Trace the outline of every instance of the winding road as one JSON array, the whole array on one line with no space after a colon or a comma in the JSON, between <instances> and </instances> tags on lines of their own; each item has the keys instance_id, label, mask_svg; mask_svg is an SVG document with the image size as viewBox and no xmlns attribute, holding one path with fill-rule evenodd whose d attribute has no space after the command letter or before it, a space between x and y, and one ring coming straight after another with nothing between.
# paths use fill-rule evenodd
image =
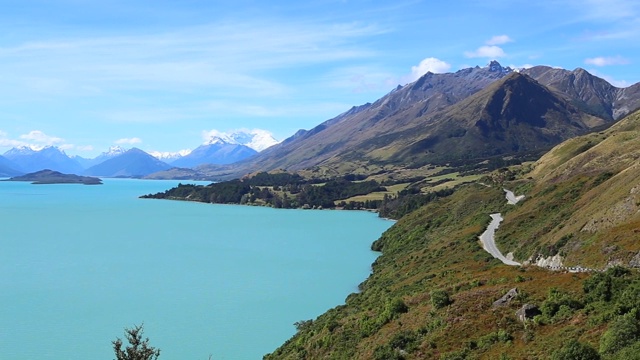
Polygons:
<instances>
[{"instance_id":1,"label":"winding road","mask_svg":"<svg viewBox=\"0 0 640 360\"><path fill-rule=\"evenodd\" d=\"M499 259L502 262L507 265L516 266L521 266L522 264L512 260L507 259L500 251L495 244L495 233L503 219L500 213L495 213L490 215L492 220L485 231L480 235L479 239L484 249L495 258ZM517 196L511 191L504 189L508 204L514 205L526 197L523 195Z\"/></svg>"}]
</instances>

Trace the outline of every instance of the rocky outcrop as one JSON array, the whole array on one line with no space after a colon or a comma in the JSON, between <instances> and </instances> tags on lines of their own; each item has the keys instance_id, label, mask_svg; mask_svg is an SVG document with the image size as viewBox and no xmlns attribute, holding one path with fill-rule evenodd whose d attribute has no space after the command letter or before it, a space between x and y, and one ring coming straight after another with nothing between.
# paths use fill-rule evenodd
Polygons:
<instances>
[{"instance_id":1,"label":"rocky outcrop","mask_svg":"<svg viewBox=\"0 0 640 360\"><path fill-rule=\"evenodd\" d=\"M516 316L518 320L522 322L526 322L528 320L532 319L537 315L541 314L541 312L537 306L532 304L526 304L516 312Z\"/></svg>"},{"instance_id":2,"label":"rocky outcrop","mask_svg":"<svg viewBox=\"0 0 640 360\"><path fill-rule=\"evenodd\" d=\"M512 288L503 296L499 299L497 300L493 303L492 308L496 308L506 306L516 297L518 296L518 293L517 288Z\"/></svg>"},{"instance_id":3,"label":"rocky outcrop","mask_svg":"<svg viewBox=\"0 0 640 360\"><path fill-rule=\"evenodd\" d=\"M540 255L537 257L535 261L529 261L529 263L532 263L539 267L550 268L560 268L564 267L563 263L562 262L562 257L558 254L554 255L556 256L551 256L546 258Z\"/></svg>"},{"instance_id":4,"label":"rocky outcrop","mask_svg":"<svg viewBox=\"0 0 640 360\"><path fill-rule=\"evenodd\" d=\"M640 268L640 252L637 254L630 260L629 265L630 267L635 268Z\"/></svg>"}]
</instances>

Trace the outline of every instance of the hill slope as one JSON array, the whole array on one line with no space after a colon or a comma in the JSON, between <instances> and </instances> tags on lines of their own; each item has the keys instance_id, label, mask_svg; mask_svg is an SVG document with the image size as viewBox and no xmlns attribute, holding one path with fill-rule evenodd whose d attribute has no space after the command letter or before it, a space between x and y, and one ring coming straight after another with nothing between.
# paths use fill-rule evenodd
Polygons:
<instances>
[{"instance_id":1,"label":"hill slope","mask_svg":"<svg viewBox=\"0 0 640 360\"><path fill-rule=\"evenodd\" d=\"M14 163L2 156L0 156L0 177L13 176L19 175L23 173L17 169L19 169L18 165Z\"/></svg>"},{"instance_id":2,"label":"hill slope","mask_svg":"<svg viewBox=\"0 0 640 360\"><path fill-rule=\"evenodd\" d=\"M634 230L640 227L640 163L640 144L637 140L640 135L640 112L636 112L617 123L608 130L569 140L554 148L537 162L529 176L534 180L524 185L529 188L529 200L505 218L501 240L505 248L516 253L521 260L535 261L539 256L544 257L560 255L557 259L567 265L578 265L601 268L615 264L628 265L640 250L640 234ZM509 239L511 234L519 234L518 239Z\"/></svg>"},{"instance_id":3,"label":"hill slope","mask_svg":"<svg viewBox=\"0 0 640 360\"><path fill-rule=\"evenodd\" d=\"M640 152L640 112L636 112L605 131L576 138L558 145L534 164L496 171L481 184L464 185L449 196L437 199L404 217L372 245L383 253L373 265L373 273L360 287L360 292L347 297L345 305L338 306L315 319L297 323L298 333L266 359L328 358L333 359L567 359L571 352L593 359L635 358L640 350L640 272L628 268L640 268L639 164ZM546 270L537 266L512 267L504 265L484 252L477 238L489 222L489 213L502 212L504 220L496 234L503 252L514 251L517 260L536 259L538 255L559 259L569 265L580 265L609 270L603 272L579 273ZM507 205L502 187L526 193L527 199L515 206ZM515 313L525 305L535 313L523 324ZM518 295L500 305L492 304L514 287Z\"/></svg>"}]
</instances>

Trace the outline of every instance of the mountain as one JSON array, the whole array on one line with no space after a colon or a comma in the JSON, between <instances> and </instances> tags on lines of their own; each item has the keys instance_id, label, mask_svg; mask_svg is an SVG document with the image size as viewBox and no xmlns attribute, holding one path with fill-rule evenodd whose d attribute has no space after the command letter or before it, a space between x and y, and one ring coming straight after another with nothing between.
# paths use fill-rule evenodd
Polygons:
<instances>
[{"instance_id":1,"label":"mountain","mask_svg":"<svg viewBox=\"0 0 640 360\"><path fill-rule=\"evenodd\" d=\"M275 139L271 133L265 130L257 129L250 130L243 129L230 132L221 132L215 130L208 132L209 139L205 144L210 144L215 142L222 141L229 144L242 145L246 146L258 152L259 152L280 142Z\"/></svg>"},{"instance_id":2,"label":"mountain","mask_svg":"<svg viewBox=\"0 0 640 360\"><path fill-rule=\"evenodd\" d=\"M188 154L179 158L171 163L172 166L190 168L205 164L231 164L250 157L258 153L257 151L247 146L229 142L223 138L215 137L208 141L208 143L200 146Z\"/></svg>"},{"instance_id":3,"label":"mountain","mask_svg":"<svg viewBox=\"0 0 640 360\"><path fill-rule=\"evenodd\" d=\"M149 154L162 161L168 163L170 163L178 159L189 154L192 150L180 150L182 151L174 152L163 152L155 151L149 152Z\"/></svg>"},{"instance_id":4,"label":"mountain","mask_svg":"<svg viewBox=\"0 0 640 360\"><path fill-rule=\"evenodd\" d=\"M571 71L540 66L516 71L492 61L488 66L463 69L454 73L434 74L429 72L413 83L398 87L375 102L353 107L347 111L309 130L301 130L289 138L262 151L257 155L230 165L202 165L199 170L211 177L222 179L237 178L255 172L282 169L291 171L310 170L319 174L325 172L344 175L369 168L393 167L398 168L423 166L430 163L460 166L476 166L489 158L502 159L508 158L525 159L534 158L564 140L613 123L623 114L640 106L640 83L624 89L617 88L581 69Z\"/></svg>"},{"instance_id":5,"label":"mountain","mask_svg":"<svg viewBox=\"0 0 640 360\"><path fill-rule=\"evenodd\" d=\"M521 71L544 85L556 91L569 99L577 107L584 111L607 120L617 120L640 107L640 84L636 84L627 88L616 88L605 80L591 74L582 68L578 68L572 71L544 66L537 66Z\"/></svg>"},{"instance_id":6,"label":"mountain","mask_svg":"<svg viewBox=\"0 0 640 360\"><path fill-rule=\"evenodd\" d=\"M518 73L512 73L475 94L427 118L418 118L415 124L396 130L397 136L386 144L382 143L383 139L374 139L374 146L364 150L374 154L389 154L385 157L377 155L377 159L384 160L391 159L397 162L426 163L442 164L454 161L484 159L494 156L508 156L518 154L531 153L547 150L566 139L586 133L591 128L605 124L606 120L582 112L566 100L526 75Z\"/></svg>"},{"instance_id":7,"label":"mountain","mask_svg":"<svg viewBox=\"0 0 640 360\"><path fill-rule=\"evenodd\" d=\"M534 163L500 169L476 183L461 186L445 196L439 196L402 218L372 244L372 249L383 252L372 265L372 273L344 303L311 320L296 322L297 333L264 359L326 358L366 359L635 359L640 349L638 314L640 310L640 196L640 141L640 112L635 112L605 130L570 139L556 146ZM523 266L507 266L487 253L478 240L496 212L505 217L495 234L498 247ZM507 204L504 188L526 196L519 204Z\"/></svg>"},{"instance_id":8,"label":"mountain","mask_svg":"<svg viewBox=\"0 0 640 360\"><path fill-rule=\"evenodd\" d=\"M88 175L111 177L141 177L152 173L169 169L171 166L157 159L151 155L137 148L133 148L121 154L102 162L87 169L84 173Z\"/></svg>"},{"instance_id":9,"label":"mountain","mask_svg":"<svg viewBox=\"0 0 640 360\"><path fill-rule=\"evenodd\" d=\"M0 177L9 177L19 175L24 173L18 170L19 169L18 165L14 163L6 158L2 156L0 156Z\"/></svg>"},{"instance_id":10,"label":"mountain","mask_svg":"<svg viewBox=\"0 0 640 360\"><path fill-rule=\"evenodd\" d=\"M547 149L565 139L582 133L595 126L605 124L607 120L585 113L564 98L523 74L504 70L496 72L489 67L460 70L453 74L427 74L414 83L396 90L374 103L355 108L308 131L302 131L265 151L243 164L238 173L282 168L293 170L305 169L320 165L330 167L336 164L355 164L356 168L362 163L389 163L411 165L423 164L429 161L447 162L460 160L471 155L476 158L491 156L515 154ZM522 136L511 136L521 132Z\"/></svg>"},{"instance_id":11,"label":"mountain","mask_svg":"<svg viewBox=\"0 0 640 360\"><path fill-rule=\"evenodd\" d=\"M83 167L76 161L67 156L65 152L54 146L48 146L38 150L34 150L28 147L20 147L11 149L4 154L4 157L16 164L22 172L35 172L40 170L47 169L58 171L65 173L79 173L83 171Z\"/></svg>"}]
</instances>

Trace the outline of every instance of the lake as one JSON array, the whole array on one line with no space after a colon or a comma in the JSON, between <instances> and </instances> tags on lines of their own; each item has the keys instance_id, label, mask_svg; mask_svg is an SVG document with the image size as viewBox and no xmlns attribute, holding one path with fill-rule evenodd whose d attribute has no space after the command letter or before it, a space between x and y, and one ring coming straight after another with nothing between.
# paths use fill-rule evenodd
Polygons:
<instances>
[{"instance_id":1,"label":"lake","mask_svg":"<svg viewBox=\"0 0 640 360\"><path fill-rule=\"evenodd\" d=\"M209 359L261 359L264 354L271 352L295 333L294 322L313 318L344 301L370 273L370 265L378 255L368 248L393 223L366 212L299 210L278 210L270 208L137 199L139 195L163 191L176 185L179 181L155 181L106 179L104 185L32 185L28 183L0 182L0 359L115 359L110 341L124 337L124 328L144 323L145 335L153 346L161 349L160 360Z\"/></svg>"}]
</instances>

